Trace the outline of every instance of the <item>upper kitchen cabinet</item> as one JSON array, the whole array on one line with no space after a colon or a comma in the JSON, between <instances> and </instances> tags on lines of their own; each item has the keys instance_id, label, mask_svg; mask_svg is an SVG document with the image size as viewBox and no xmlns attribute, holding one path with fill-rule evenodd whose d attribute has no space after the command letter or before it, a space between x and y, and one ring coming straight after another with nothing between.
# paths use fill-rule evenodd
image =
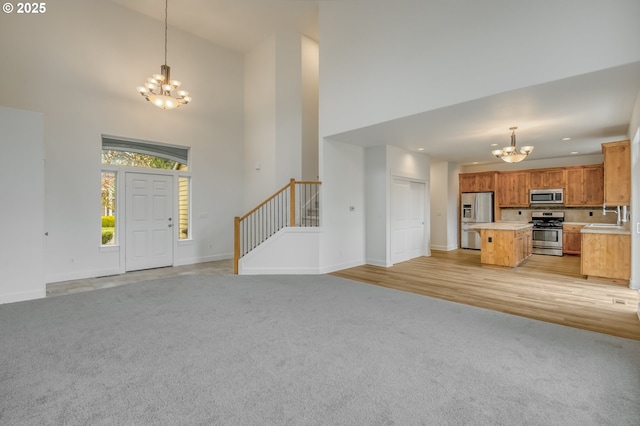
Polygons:
<instances>
[{"instance_id":1,"label":"upper kitchen cabinet","mask_svg":"<svg viewBox=\"0 0 640 426\"><path fill-rule=\"evenodd\" d=\"M501 172L498 174L497 183L496 197L499 207L529 207L529 179L530 173L527 171L516 171L512 172Z\"/></svg>"},{"instance_id":2,"label":"upper kitchen cabinet","mask_svg":"<svg viewBox=\"0 0 640 426\"><path fill-rule=\"evenodd\" d=\"M604 204L611 206L619 206L630 205L631 185L630 141L626 141L603 143L602 148L604 156Z\"/></svg>"},{"instance_id":3,"label":"upper kitchen cabinet","mask_svg":"<svg viewBox=\"0 0 640 426\"><path fill-rule=\"evenodd\" d=\"M459 184L460 192L479 192L496 191L496 172L492 171L490 172L468 173L463 173L459 174Z\"/></svg>"},{"instance_id":4,"label":"upper kitchen cabinet","mask_svg":"<svg viewBox=\"0 0 640 426\"><path fill-rule=\"evenodd\" d=\"M531 189L541 189L564 188L566 179L566 173L564 169L559 168L557 169L540 169L530 170L530 175L529 180Z\"/></svg>"},{"instance_id":5,"label":"upper kitchen cabinet","mask_svg":"<svg viewBox=\"0 0 640 426\"><path fill-rule=\"evenodd\" d=\"M597 165L566 167L566 178L565 205L572 207L601 206L604 201L604 169L602 165L596 164Z\"/></svg>"}]
</instances>

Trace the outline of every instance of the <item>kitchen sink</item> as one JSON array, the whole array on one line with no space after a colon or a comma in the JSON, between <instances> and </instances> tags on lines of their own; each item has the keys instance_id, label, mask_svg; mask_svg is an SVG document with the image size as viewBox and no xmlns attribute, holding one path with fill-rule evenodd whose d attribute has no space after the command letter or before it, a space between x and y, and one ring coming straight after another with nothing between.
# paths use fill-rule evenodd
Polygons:
<instances>
[{"instance_id":1,"label":"kitchen sink","mask_svg":"<svg viewBox=\"0 0 640 426\"><path fill-rule=\"evenodd\" d=\"M597 223L593 223L585 226L595 228L620 228L623 226L615 224Z\"/></svg>"}]
</instances>

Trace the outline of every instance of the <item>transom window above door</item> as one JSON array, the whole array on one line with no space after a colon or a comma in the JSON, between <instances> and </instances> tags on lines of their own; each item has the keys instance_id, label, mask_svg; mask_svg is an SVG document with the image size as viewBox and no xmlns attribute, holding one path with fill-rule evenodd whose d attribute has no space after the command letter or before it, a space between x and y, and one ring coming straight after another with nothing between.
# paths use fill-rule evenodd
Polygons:
<instances>
[{"instance_id":1,"label":"transom window above door","mask_svg":"<svg viewBox=\"0 0 640 426\"><path fill-rule=\"evenodd\" d=\"M189 149L184 147L174 146L114 137L102 135L102 164L107 165L162 169L167 170L177 170L184 171L188 170L188 161Z\"/></svg>"}]
</instances>

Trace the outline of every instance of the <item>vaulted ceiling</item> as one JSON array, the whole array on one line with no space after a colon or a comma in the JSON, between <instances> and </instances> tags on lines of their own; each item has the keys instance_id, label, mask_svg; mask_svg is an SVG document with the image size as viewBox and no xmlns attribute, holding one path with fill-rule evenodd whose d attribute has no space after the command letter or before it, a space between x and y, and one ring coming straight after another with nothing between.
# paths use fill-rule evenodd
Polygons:
<instances>
[{"instance_id":1,"label":"vaulted ceiling","mask_svg":"<svg viewBox=\"0 0 640 426\"><path fill-rule=\"evenodd\" d=\"M517 146L530 145L536 146L530 158L543 159L600 153L600 143L626 139L630 119L640 88L640 62L500 94L335 135L334 139L363 146L387 144L425 153L437 159L465 164L501 162L490 154L491 150L510 144L510 127L517 126ZM239 52L246 52L278 30L295 30L318 41L318 0L184 0L169 2L169 24L226 48ZM160 21L164 20L164 5L160 1L136 0L112 0L115 2Z\"/></svg>"}]
</instances>

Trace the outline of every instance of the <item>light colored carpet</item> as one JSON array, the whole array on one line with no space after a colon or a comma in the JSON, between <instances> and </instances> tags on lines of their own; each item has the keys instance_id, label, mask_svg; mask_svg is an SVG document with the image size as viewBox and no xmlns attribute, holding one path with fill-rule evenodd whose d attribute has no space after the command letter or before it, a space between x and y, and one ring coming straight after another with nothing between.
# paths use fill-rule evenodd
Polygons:
<instances>
[{"instance_id":1,"label":"light colored carpet","mask_svg":"<svg viewBox=\"0 0 640 426\"><path fill-rule=\"evenodd\" d=\"M59 297L0 305L0 424L13 425L147 425L419 425L637 425L640 417L640 342L579 330L327 276L201 276L190 275Z\"/></svg>"}]
</instances>

